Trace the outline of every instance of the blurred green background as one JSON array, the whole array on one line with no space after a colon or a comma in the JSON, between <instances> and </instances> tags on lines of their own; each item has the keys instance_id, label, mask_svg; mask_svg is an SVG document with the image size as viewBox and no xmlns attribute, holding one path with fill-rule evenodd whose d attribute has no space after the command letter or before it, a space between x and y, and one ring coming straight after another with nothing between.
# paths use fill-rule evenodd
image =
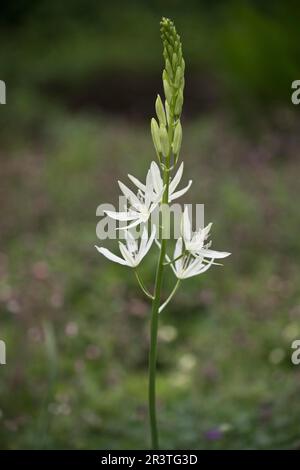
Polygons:
<instances>
[{"instance_id":1,"label":"blurred green background","mask_svg":"<svg viewBox=\"0 0 300 470\"><path fill-rule=\"evenodd\" d=\"M128 172L142 178L154 155L149 129L156 94L161 91L162 50L159 35L159 20L162 15L173 18L182 37L187 69L182 156L185 161L185 178L192 176L194 183L185 201L205 203L206 222L213 221L213 247L233 253L221 267L183 283L175 300L160 318L158 372L158 403L162 448L213 449L300 448L300 367L291 364L291 342L300 338L300 213L298 208L300 162L299 109L291 103L291 81L300 78L300 2L216 1L130 1L124 2L25 0L1 5L0 28L0 78L7 83L7 104L0 106L1 163L0 168L0 338L7 343L7 364L0 367L0 449L72 448L101 449L147 448L149 441L147 413L147 370L149 305L138 290L131 270L110 263L95 251L96 208L101 202L117 202L117 179L125 180ZM142 271L148 284L152 282L155 256L148 257ZM164 296L174 281L171 274L165 281Z\"/></svg>"}]
</instances>

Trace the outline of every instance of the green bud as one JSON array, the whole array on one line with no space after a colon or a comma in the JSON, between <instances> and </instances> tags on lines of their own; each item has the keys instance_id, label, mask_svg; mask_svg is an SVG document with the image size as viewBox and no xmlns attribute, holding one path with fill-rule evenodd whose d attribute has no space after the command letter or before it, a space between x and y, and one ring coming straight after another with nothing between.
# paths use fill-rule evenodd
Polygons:
<instances>
[{"instance_id":1,"label":"green bud","mask_svg":"<svg viewBox=\"0 0 300 470\"><path fill-rule=\"evenodd\" d=\"M181 125L178 121L182 111L183 102L184 80L184 73L185 65L182 54L182 48L180 36L177 32L173 22L167 18L162 18L160 24L161 36L163 43L163 51L165 62L165 68L163 72L163 82L165 98L166 98L164 110L165 110L166 121L168 126L174 126L174 136L172 146L173 150L179 151L182 135ZM165 135L165 131L161 129L164 122L160 119L160 135L163 154L166 154L167 146L167 140L165 143L165 148L162 140L163 134ZM170 148L171 142L168 145Z\"/></svg>"},{"instance_id":2,"label":"green bud","mask_svg":"<svg viewBox=\"0 0 300 470\"><path fill-rule=\"evenodd\" d=\"M181 45L177 51L178 59L178 63L181 63L182 59L182 50Z\"/></svg>"},{"instance_id":3,"label":"green bud","mask_svg":"<svg viewBox=\"0 0 300 470\"><path fill-rule=\"evenodd\" d=\"M170 123L170 107L166 99L165 101L165 107L167 120L168 126Z\"/></svg>"},{"instance_id":4,"label":"green bud","mask_svg":"<svg viewBox=\"0 0 300 470\"><path fill-rule=\"evenodd\" d=\"M160 124L164 124L162 125L166 126L166 117L164 108L160 95L157 95L157 98L155 104L156 113L159 120Z\"/></svg>"},{"instance_id":5,"label":"green bud","mask_svg":"<svg viewBox=\"0 0 300 470\"><path fill-rule=\"evenodd\" d=\"M178 155L180 150L182 139L182 127L180 122L179 120L175 128L173 142L173 151L175 155Z\"/></svg>"},{"instance_id":6,"label":"green bud","mask_svg":"<svg viewBox=\"0 0 300 470\"><path fill-rule=\"evenodd\" d=\"M180 89L178 93L177 100L176 98L175 111L175 115L179 116L181 114L183 103L183 93L181 89Z\"/></svg>"},{"instance_id":7,"label":"green bud","mask_svg":"<svg viewBox=\"0 0 300 470\"><path fill-rule=\"evenodd\" d=\"M172 99L172 91L171 87L168 82L167 79L163 79L163 83L164 91L166 99L170 106Z\"/></svg>"},{"instance_id":8,"label":"green bud","mask_svg":"<svg viewBox=\"0 0 300 470\"><path fill-rule=\"evenodd\" d=\"M175 78L175 87L178 88L179 88L182 77L182 70L180 66L178 67L177 68Z\"/></svg>"},{"instance_id":9,"label":"green bud","mask_svg":"<svg viewBox=\"0 0 300 470\"><path fill-rule=\"evenodd\" d=\"M169 77L169 79L172 79L173 77L173 72L170 61L167 58L166 61L166 71Z\"/></svg>"},{"instance_id":10,"label":"green bud","mask_svg":"<svg viewBox=\"0 0 300 470\"><path fill-rule=\"evenodd\" d=\"M163 125L161 125L159 130L160 136L161 147L163 155L166 157L169 155L170 147L169 139L167 130L165 126Z\"/></svg>"},{"instance_id":11,"label":"green bud","mask_svg":"<svg viewBox=\"0 0 300 470\"><path fill-rule=\"evenodd\" d=\"M172 66L174 70L176 69L177 61L178 57L177 59L177 54L175 53L173 53L172 60Z\"/></svg>"},{"instance_id":12,"label":"green bud","mask_svg":"<svg viewBox=\"0 0 300 470\"><path fill-rule=\"evenodd\" d=\"M159 127L157 122L153 117L151 120L151 132L154 146L157 153L161 155L162 151L160 139L160 132Z\"/></svg>"}]
</instances>

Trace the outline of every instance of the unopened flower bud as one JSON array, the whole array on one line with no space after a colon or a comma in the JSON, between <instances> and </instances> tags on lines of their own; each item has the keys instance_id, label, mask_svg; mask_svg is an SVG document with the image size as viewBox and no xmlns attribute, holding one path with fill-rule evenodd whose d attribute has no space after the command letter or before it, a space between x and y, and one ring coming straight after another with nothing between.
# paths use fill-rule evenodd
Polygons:
<instances>
[{"instance_id":1,"label":"unopened flower bud","mask_svg":"<svg viewBox=\"0 0 300 470\"><path fill-rule=\"evenodd\" d=\"M182 70L180 66L178 67L177 68L175 78L175 87L178 88L179 88L182 77Z\"/></svg>"},{"instance_id":2,"label":"unopened flower bud","mask_svg":"<svg viewBox=\"0 0 300 470\"><path fill-rule=\"evenodd\" d=\"M177 51L178 59L178 63L181 63L182 59L182 50L180 46L179 49Z\"/></svg>"},{"instance_id":3,"label":"unopened flower bud","mask_svg":"<svg viewBox=\"0 0 300 470\"><path fill-rule=\"evenodd\" d=\"M161 144L162 154L166 157L169 155L170 147L169 139L167 130L165 126L163 125L161 125L159 130L160 134L160 140Z\"/></svg>"},{"instance_id":4,"label":"unopened flower bud","mask_svg":"<svg viewBox=\"0 0 300 470\"><path fill-rule=\"evenodd\" d=\"M173 151L175 155L178 155L180 150L182 139L182 127L180 122L179 120L175 128L173 142Z\"/></svg>"},{"instance_id":5,"label":"unopened flower bud","mask_svg":"<svg viewBox=\"0 0 300 470\"><path fill-rule=\"evenodd\" d=\"M151 120L151 132L154 146L157 153L161 155L162 151L160 139L160 132L159 127L157 122L153 117Z\"/></svg>"},{"instance_id":6,"label":"unopened flower bud","mask_svg":"<svg viewBox=\"0 0 300 470\"><path fill-rule=\"evenodd\" d=\"M166 71L170 79L174 78L173 77L173 72L170 61L168 60L170 59L166 59Z\"/></svg>"},{"instance_id":7,"label":"unopened flower bud","mask_svg":"<svg viewBox=\"0 0 300 470\"><path fill-rule=\"evenodd\" d=\"M183 94L181 88L178 93L177 99L176 100L175 109L175 113L178 117L181 113L181 112L183 104Z\"/></svg>"},{"instance_id":8,"label":"unopened flower bud","mask_svg":"<svg viewBox=\"0 0 300 470\"><path fill-rule=\"evenodd\" d=\"M157 95L157 98L155 104L156 113L159 120L159 123L164 125L165 127L166 125L166 117L164 108L160 95Z\"/></svg>"},{"instance_id":9,"label":"unopened flower bud","mask_svg":"<svg viewBox=\"0 0 300 470\"><path fill-rule=\"evenodd\" d=\"M173 53L172 60L172 65L174 70L176 69L177 61L178 58L176 53Z\"/></svg>"},{"instance_id":10,"label":"unopened flower bud","mask_svg":"<svg viewBox=\"0 0 300 470\"><path fill-rule=\"evenodd\" d=\"M168 126L170 123L170 107L166 99L165 101L165 107L167 120Z\"/></svg>"},{"instance_id":11,"label":"unopened flower bud","mask_svg":"<svg viewBox=\"0 0 300 470\"><path fill-rule=\"evenodd\" d=\"M166 99L170 106L172 99L172 90L170 85L169 84L167 79L163 79L163 83L164 91Z\"/></svg>"}]
</instances>

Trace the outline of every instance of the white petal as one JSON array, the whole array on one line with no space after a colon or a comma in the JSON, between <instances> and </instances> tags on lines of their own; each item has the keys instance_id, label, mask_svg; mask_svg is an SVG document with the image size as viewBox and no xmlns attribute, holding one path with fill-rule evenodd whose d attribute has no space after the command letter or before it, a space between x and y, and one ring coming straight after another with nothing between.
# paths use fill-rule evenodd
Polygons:
<instances>
[{"instance_id":1,"label":"white petal","mask_svg":"<svg viewBox=\"0 0 300 470\"><path fill-rule=\"evenodd\" d=\"M142 222L145 223L147 222L150 216L150 210L148 209L149 210L144 210L140 217Z\"/></svg>"},{"instance_id":2,"label":"white petal","mask_svg":"<svg viewBox=\"0 0 300 470\"><path fill-rule=\"evenodd\" d=\"M204 265L199 264L199 265L194 267L191 271L187 272L186 272L184 277L187 278L198 275L203 273L209 269L213 263L212 262L208 263L210 264Z\"/></svg>"},{"instance_id":3,"label":"white petal","mask_svg":"<svg viewBox=\"0 0 300 470\"><path fill-rule=\"evenodd\" d=\"M133 255L130 253L122 242L119 242L119 248L120 250L122 255L126 261L127 265L133 267L134 267L135 263L135 261Z\"/></svg>"},{"instance_id":4,"label":"white petal","mask_svg":"<svg viewBox=\"0 0 300 470\"><path fill-rule=\"evenodd\" d=\"M127 262L123 259L117 256L111 252L107 249L102 247L95 246L99 253L100 253L110 260L114 262L118 263L122 265L127 265Z\"/></svg>"},{"instance_id":5,"label":"white petal","mask_svg":"<svg viewBox=\"0 0 300 470\"><path fill-rule=\"evenodd\" d=\"M192 232L191 229L191 225L189 217L188 207L186 205L185 207L182 220L183 228L182 226L183 237L185 242L189 242L191 239Z\"/></svg>"},{"instance_id":6,"label":"white petal","mask_svg":"<svg viewBox=\"0 0 300 470\"><path fill-rule=\"evenodd\" d=\"M118 181L119 186L125 197L129 200L132 205L136 208L140 207L140 202L136 195L125 185L120 181Z\"/></svg>"},{"instance_id":7,"label":"white petal","mask_svg":"<svg viewBox=\"0 0 300 470\"><path fill-rule=\"evenodd\" d=\"M192 249L196 249L197 247L200 249L202 249L204 243L205 235L204 231L201 229L199 229L199 231L193 234L192 239L191 237L190 247L191 245Z\"/></svg>"},{"instance_id":8,"label":"white petal","mask_svg":"<svg viewBox=\"0 0 300 470\"><path fill-rule=\"evenodd\" d=\"M135 221L124 227L121 227L115 229L117 230L127 230L136 226L142 223L143 221L140 215L139 214L138 218L135 219Z\"/></svg>"},{"instance_id":9,"label":"white petal","mask_svg":"<svg viewBox=\"0 0 300 470\"><path fill-rule=\"evenodd\" d=\"M149 210L149 215L154 211L158 204L158 202L154 202L150 205Z\"/></svg>"},{"instance_id":10,"label":"white petal","mask_svg":"<svg viewBox=\"0 0 300 470\"><path fill-rule=\"evenodd\" d=\"M162 191L163 187L163 183L158 165L154 162L152 162L150 167L151 171L152 178L154 190L155 190L156 194L158 194Z\"/></svg>"},{"instance_id":11,"label":"white petal","mask_svg":"<svg viewBox=\"0 0 300 470\"><path fill-rule=\"evenodd\" d=\"M196 253L204 257L213 258L219 259L224 258L232 254L228 252L215 251L215 250L206 249L202 248L199 252Z\"/></svg>"},{"instance_id":12,"label":"white petal","mask_svg":"<svg viewBox=\"0 0 300 470\"><path fill-rule=\"evenodd\" d=\"M126 241L127 240L136 242L136 240L134 236L131 231L127 231L125 234Z\"/></svg>"},{"instance_id":13,"label":"white petal","mask_svg":"<svg viewBox=\"0 0 300 470\"><path fill-rule=\"evenodd\" d=\"M200 270L202 266L207 266L202 264L202 260L203 259L199 258L200 259L194 258L186 268L185 267L184 273L184 277L187 278L192 273L199 271L199 268Z\"/></svg>"},{"instance_id":14,"label":"white petal","mask_svg":"<svg viewBox=\"0 0 300 470\"><path fill-rule=\"evenodd\" d=\"M176 192L172 193L170 193L169 202L173 201L173 200L178 198L180 197L188 191L192 183L192 180L190 180L187 186L180 190Z\"/></svg>"},{"instance_id":15,"label":"white petal","mask_svg":"<svg viewBox=\"0 0 300 470\"><path fill-rule=\"evenodd\" d=\"M193 236L191 240L190 247L190 251L195 251L200 250L203 248L204 242L207 238L209 234L212 224L212 222L205 227L206 228L200 229Z\"/></svg>"},{"instance_id":16,"label":"white petal","mask_svg":"<svg viewBox=\"0 0 300 470\"><path fill-rule=\"evenodd\" d=\"M105 210L103 212L112 219L122 221L126 221L135 220L138 216L139 215L133 212L117 212Z\"/></svg>"},{"instance_id":17,"label":"white petal","mask_svg":"<svg viewBox=\"0 0 300 470\"><path fill-rule=\"evenodd\" d=\"M143 258L143 253L147 244L148 240L148 232L146 226L144 226L143 231L141 235L140 245L139 250L139 256L140 254Z\"/></svg>"},{"instance_id":18,"label":"white petal","mask_svg":"<svg viewBox=\"0 0 300 470\"><path fill-rule=\"evenodd\" d=\"M151 172L152 171L148 170L146 178L146 188L144 196L144 203L147 208L150 204L152 199L153 193L153 185Z\"/></svg>"},{"instance_id":19,"label":"white petal","mask_svg":"<svg viewBox=\"0 0 300 470\"><path fill-rule=\"evenodd\" d=\"M157 205L161 200L165 189L165 185L161 190L159 194L155 194L155 196L153 198L152 202L153 202Z\"/></svg>"},{"instance_id":20,"label":"white petal","mask_svg":"<svg viewBox=\"0 0 300 470\"><path fill-rule=\"evenodd\" d=\"M212 226L212 223L209 223L204 229L203 227L202 233L203 231L204 239L206 239L208 237L210 230Z\"/></svg>"},{"instance_id":21,"label":"white petal","mask_svg":"<svg viewBox=\"0 0 300 470\"><path fill-rule=\"evenodd\" d=\"M182 253L182 251L183 241L181 237L177 240L175 247L174 254L174 259L178 258ZM181 271L183 266L183 257L175 261L175 268L177 272Z\"/></svg>"},{"instance_id":22,"label":"white petal","mask_svg":"<svg viewBox=\"0 0 300 470\"><path fill-rule=\"evenodd\" d=\"M181 179L183 172L183 166L184 166L183 162L182 162L172 181L170 182L169 189L170 194L174 192Z\"/></svg>"},{"instance_id":23,"label":"white petal","mask_svg":"<svg viewBox=\"0 0 300 470\"><path fill-rule=\"evenodd\" d=\"M179 272L173 269L174 273L177 278L178 279L182 280L185 279L185 272L181 270L180 272L179 270Z\"/></svg>"},{"instance_id":24,"label":"white petal","mask_svg":"<svg viewBox=\"0 0 300 470\"><path fill-rule=\"evenodd\" d=\"M143 192L145 192L146 188L146 186L142 183L135 177L129 174L128 175L129 179Z\"/></svg>"},{"instance_id":25,"label":"white petal","mask_svg":"<svg viewBox=\"0 0 300 470\"><path fill-rule=\"evenodd\" d=\"M197 239L195 242L195 236L193 236L191 241L186 243L186 249L193 254L197 254L200 253L200 252L203 247L203 239L199 238L198 242Z\"/></svg>"},{"instance_id":26,"label":"white petal","mask_svg":"<svg viewBox=\"0 0 300 470\"><path fill-rule=\"evenodd\" d=\"M144 249L144 252L143 257L147 254L152 245L153 242L156 235L156 228L154 224L152 231L152 232L148 241Z\"/></svg>"},{"instance_id":27,"label":"white petal","mask_svg":"<svg viewBox=\"0 0 300 470\"><path fill-rule=\"evenodd\" d=\"M127 231L125 235L125 238L127 246L129 252L132 253L136 252L138 248L138 245L136 240L133 235L130 231Z\"/></svg>"}]
</instances>

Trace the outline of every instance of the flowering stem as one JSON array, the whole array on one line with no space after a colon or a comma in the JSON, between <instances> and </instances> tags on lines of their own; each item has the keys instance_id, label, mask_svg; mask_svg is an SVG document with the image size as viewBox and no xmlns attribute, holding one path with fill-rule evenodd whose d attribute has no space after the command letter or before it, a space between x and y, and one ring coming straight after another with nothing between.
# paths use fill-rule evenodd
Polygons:
<instances>
[{"instance_id":1,"label":"flowering stem","mask_svg":"<svg viewBox=\"0 0 300 470\"><path fill-rule=\"evenodd\" d=\"M158 322L166 249L166 244L169 233L169 218L165 210L169 200L169 184L172 155L175 165L177 160L181 144L182 132L180 121L180 117L183 101L184 75L184 61L182 57L182 50L179 36L172 21L166 18L162 18L161 24L161 35L163 43L163 54L165 61L165 67L163 73L163 83L166 101L164 107L159 94L155 103L156 113L160 124L152 117L151 124L151 131L154 145L163 173L163 181L164 191L161 203L162 225L160 229L160 252L156 272L154 295L152 303L149 362L149 412L151 433L152 449L159 449L159 444L156 414L156 370Z\"/></svg>"},{"instance_id":2,"label":"flowering stem","mask_svg":"<svg viewBox=\"0 0 300 470\"><path fill-rule=\"evenodd\" d=\"M162 237L161 242L160 254L157 267L155 283L154 298L152 303L151 322L151 333L149 359L149 386L148 390L149 398L149 411L151 434L152 448L158 450L159 446L156 413L156 370L157 348L158 318L160 304L162 283L163 279L164 262L166 251L166 238ZM167 168L164 171L164 181L165 189L162 202L167 205L169 190L169 172ZM170 161L170 157L166 160Z\"/></svg>"}]
</instances>

